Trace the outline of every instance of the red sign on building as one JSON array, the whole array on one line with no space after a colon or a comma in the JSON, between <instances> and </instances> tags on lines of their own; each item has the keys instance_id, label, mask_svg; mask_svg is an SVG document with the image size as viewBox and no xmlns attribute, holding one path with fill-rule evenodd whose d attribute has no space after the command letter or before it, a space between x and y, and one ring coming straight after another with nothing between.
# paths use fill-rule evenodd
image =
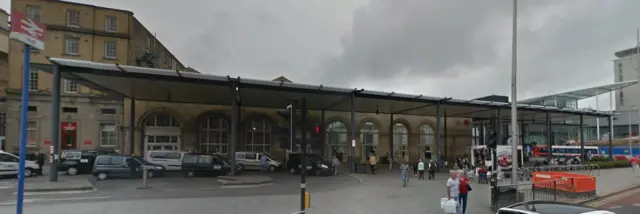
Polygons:
<instances>
[{"instance_id":1,"label":"red sign on building","mask_svg":"<svg viewBox=\"0 0 640 214\"><path fill-rule=\"evenodd\" d=\"M19 11L14 9L11 14L11 29L10 38L15 39L24 43L36 49L43 50L45 45L44 43L45 37L44 38L46 28L44 24L34 21L30 19L24 14Z\"/></svg>"},{"instance_id":2,"label":"red sign on building","mask_svg":"<svg viewBox=\"0 0 640 214\"><path fill-rule=\"evenodd\" d=\"M65 131L75 131L77 128L77 123L75 122L62 122L61 125L62 130Z\"/></svg>"},{"instance_id":3,"label":"red sign on building","mask_svg":"<svg viewBox=\"0 0 640 214\"><path fill-rule=\"evenodd\" d=\"M49 138L45 138L44 141L44 145L52 145L52 140Z\"/></svg>"},{"instance_id":4,"label":"red sign on building","mask_svg":"<svg viewBox=\"0 0 640 214\"><path fill-rule=\"evenodd\" d=\"M89 138L86 139L85 138L83 143L85 144L83 145L92 145L92 140Z\"/></svg>"}]
</instances>

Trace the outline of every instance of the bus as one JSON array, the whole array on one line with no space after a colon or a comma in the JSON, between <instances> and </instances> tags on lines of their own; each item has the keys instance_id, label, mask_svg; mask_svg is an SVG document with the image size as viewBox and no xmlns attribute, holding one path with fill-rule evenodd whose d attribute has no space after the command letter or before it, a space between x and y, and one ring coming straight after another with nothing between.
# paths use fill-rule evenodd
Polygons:
<instances>
[{"instance_id":1,"label":"bus","mask_svg":"<svg viewBox=\"0 0 640 214\"><path fill-rule=\"evenodd\" d=\"M486 147L486 145L471 146L471 162L478 166L486 166L489 171L493 171L493 154L491 150ZM496 153L498 168L504 171L511 170L512 163L513 159L512 154L512 147L509 145L497 145L496 148ZM515 159L519 161L519 166L522 166L524 162L524 155L523 150L521 145L518 145L518 154Z\"/></svg>"},{"instance_id":2,"label":"bus","mask_svg":"<svg viewBox=\"0 0 640 214\"><path fill-rule=\"evenodd\" d=\"M580 146L575 146L554 145L552 148L552 156L559 157L580 157ZM536 145L533 149L533 158L546 157L549 155L549 150L547 145ZM596 146L584 146L585 154L590 153L592 157L596 157L601 156L600 149Z\"/></svg>"}]
</instances>

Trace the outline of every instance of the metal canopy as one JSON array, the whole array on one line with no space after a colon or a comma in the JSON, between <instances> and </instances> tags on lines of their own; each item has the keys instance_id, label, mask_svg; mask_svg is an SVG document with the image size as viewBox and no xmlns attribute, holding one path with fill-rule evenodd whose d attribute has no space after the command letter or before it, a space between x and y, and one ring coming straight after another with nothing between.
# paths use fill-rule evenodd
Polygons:
<instances>
[{"instance_id":1,"label":"metal canopy","mask_svg":"<svg viewBox=\"0 0 640 214\"><path fill-rule=\"evenodd\" d=\"M501 115L505 116L509 115L510 103L493 102L474 100L465 100L359 89L342 88L275 81L251 79L172 70L139 67L57 58L48 58L53 63L58 65L63 78L106 93L120 96L133 97L137 100L148 101L218 105L231 105L232 97L231 89L232 82L237 83L239 95L243 106L251 107L284 108L294 99L306 97L308 110L351 111L349 98L353 92L356 96L355 111L362 113L401 114L409 115L436 116L437 102L447 116L473 118L489 118L496 114L495 109L501 109ZM551 107L519 104L519 119L543 119L547 110L553 118L574 116L582 114L588 116L602 117L611 115L609 113L566 109ZM53 69L51 65L40 65L35 66L46 72L52 73Z\"/></svg>"},{"instance_id":2,"label":"metal canopy","mask_svg":"<svg viewBox=\"0 0 640 214\"><path fill-rule=\"evenodd\" d=\"M629 81L621 82L599 86L583 89L575 90L567 92L544 96L531 98L519 101L519 103L528 104L532 104L544 101L548 99L559 98L568 98L573 99L580 100L596 96L613 91L618 90L637 84L639 80L631 80Z\"/></svg>"}]
</instances>

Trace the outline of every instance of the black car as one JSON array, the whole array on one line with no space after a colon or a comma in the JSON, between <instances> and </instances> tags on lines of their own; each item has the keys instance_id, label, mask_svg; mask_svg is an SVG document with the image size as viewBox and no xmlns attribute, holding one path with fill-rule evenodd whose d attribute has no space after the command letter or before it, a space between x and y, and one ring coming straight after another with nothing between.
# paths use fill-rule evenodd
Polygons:
<instances>
[{"instance_id":1,"label":"black car","mask_svg":"<svg viewBox=\"0 0 640 214\"><path fill-rule=\"evenodd\" d=\"M113 154L118 154L114 151L100 151L78 150L65 150L61 152L61 157L60 164L58 170L64 172L65 172L69 175L84 174L89 174L92 172L95 159L98 155Z\"/></svg>"},{"instance_id":2,"label":"black car","mask_svg":"<svg viewBox=\"0 0 640 214\"><path fill-rule=\"evenodd\" d=\"M201 176L215 176L226 175L231 172L231 165L227 159L220 155L214 154L197 154L192 153L188 154L184 154L181 167L181 171L186 177ZM236 166L236 174L239 174L241 170L241 166Z\"/></svg>"},{"instance_id":3,"label":"black car","mask_svg":"<svg viewBox=\"0 0 640 214\"><path fill-rule=\"evenodd\" d=\"M307 174L320 176L323 175L333 175L334 169L331 162L324 159L321 155L315 154L305 154L305 163L306 161L305 168L306 168L305 173ZM300 161L301 153L290 153L287 159L287 168L291 174L299 174L301 171L301 159Z\"/></svg>"},{"instance_id":4,"label":"black car","mask_svg":"<svg viewBox=\"0 0 640 214\"><path fill-rule=\"evenodd\" d=\"M142 177L144 172L144 168L147 168L147 177L150 178L163 176L166 170L162 165L151 163L138 156L116 155L100 155L96 157L92 174L99 180L103 180L114 177Z\"/></svg>"}]
</instances>

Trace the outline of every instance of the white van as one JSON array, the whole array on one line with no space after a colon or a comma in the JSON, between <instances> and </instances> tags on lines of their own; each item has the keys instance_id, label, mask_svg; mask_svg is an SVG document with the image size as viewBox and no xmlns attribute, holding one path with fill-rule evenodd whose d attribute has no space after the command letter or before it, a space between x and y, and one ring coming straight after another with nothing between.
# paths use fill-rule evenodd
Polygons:
<instances>
[{"instance_id":1,"label":"white van","mask_svg":"<svg viewBox=\"0 0 640 214\"><path fill-rule=\"evenodd\" d=\"M7 152L0 150L0 177L5 176L13 176L18 174L19 157ZM41 174L42 170L34 161L30 161L26 160L25 163L25 177L30 177L34 175Z\"/></svg>"},{"instance_id":2,"label":"white van","mask_svg":"<svg viewBox=\"0 0 640 214\"><path fill-rule=\"evenodd\" d=\"M152 150L147 152L145 159L149 162L156 164L164 166L167 171L180 171L181 169L182 160L184 156L187 152L182 151L164 150Z\"/></svg>"}]
</instances>

